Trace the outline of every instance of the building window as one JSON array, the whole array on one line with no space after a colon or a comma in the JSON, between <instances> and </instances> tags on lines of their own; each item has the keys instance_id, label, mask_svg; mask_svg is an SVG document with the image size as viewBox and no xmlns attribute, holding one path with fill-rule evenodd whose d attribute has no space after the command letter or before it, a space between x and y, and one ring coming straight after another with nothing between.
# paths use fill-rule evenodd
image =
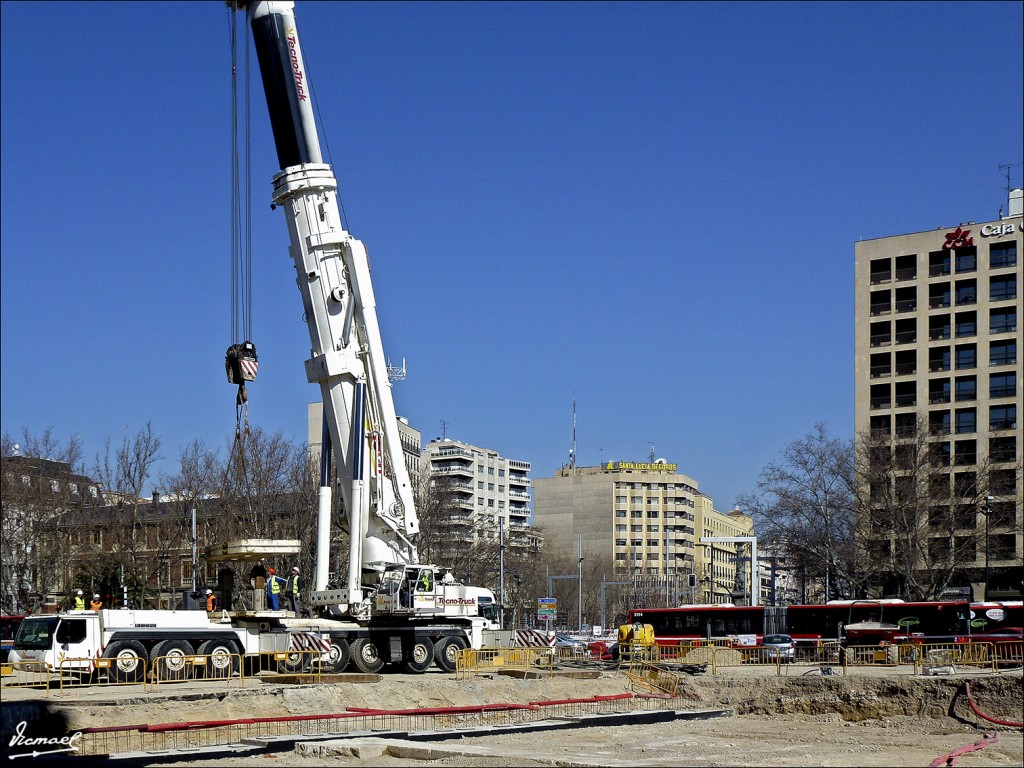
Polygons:
<instances>
[{"instance_id":1,"label":"building window","mask_svg":"<svg viewBox=\"0 0 1024 768\"><path fill-rule=\"evenodd\" d=\"M946 371L950 370L951 353L949 347L940 347L929 349L929 370L933 372Z\"/></svg>"},{"instance_id":2,"label":"building window","mask_svg":"<svg viewBox=\"0 0 1024 768\"><path fill-rule=\"evenodd\" d=\"M917 258L916 254L897 256L895 262L895 276L898 281L909 280L915 279L917 275L916 262L917 264Z\"/></svg>"},{"instance_id":3,"label":"building window","mask_svg":"<svg viewBox=\"0 0 1024 768\"><path fill-rule=\"evenodd\" d=\"M957 273L964 272L975 271L977 267L977 258L975 249L970 249L966 251L957 251L955 258L955 268Z\"/></svg>"},{"instance_id":4,"label":"building window","mask_svg":"<svg viewBox=\"0 0 1024 768\"><path fill-rule=\"evenodd\" d=\"M78 495L79 491L78 484L76 483L69 483L69 490L73 495Z\"/></svg>"},{"instance_id":5,"label":"building window","mask_svg":"<svg viewBox=\"0 0 1024 768\"><path fill-rule=\"evenodd\" d=\"M949 411L937 411L929 413L929 430L931 434L936 435L949 434L951 430L951 415Z\"/></svg>"},{"instance_id":6,"label":"building window","mask_svg":"<svg viewBox=\"0 0 1024 768\"><path fill-rule=\"evenodd\" d=\"M990 407L990 420L989 429L994 431L997 430L1007 430L1016 428L1016 405L1008 405L994 406Z\"/></svg>"},{"instance_id":7,"label":"building window","mask_svg":"<svg viewBox=\"0 0 1024 768\"><path fill-rule=\"evenodd\" d=\"M929 381L929 402L932 404L946 403L950 402L951 396L951 384L949 379L934 379Z\"/></svg>"},{"instance_id":8,"label":"building window","mask_svg":"<svg viewBox=\"0 0 1024 768\"><path fill-rule=\"evenodd\" d=\"M505 477L505 469L499 468L498 472L498 476L501 477Z\"/></svg>"},{"instance_id":9,"label":"building window","mask_svg":"<svg viewBox=\"0 0 1024 768\"><path fill-rule=\"evenodd\" d=\"M483 490L484 488L484 482L482 481L478 481L478 490Z\"/></svg>"},{"instance_id":10,"label":"building window","mask_svg":"<svg viewBox=\"0 0 1024 768\"><path fill-rule=\"evenodd\" d=\"M994 277L990 278L990 300L995 301L1014 299L1017 295L1017 289L1016 278L1013 274L1008 276Z\"/></svg>"},{"instance_id":11,"label":"building window","mask_svg":"<svg viewBox=\"0 0 1024 768\"><path fill-rule=\"evenodd\" d=\"M944 250L929 253L929 276L933 277L949 275L951 270L951 259L949 251Z\"/></svg>"},{"instance_id":12,"label":"building window","mask_svg":"<svg viewBox=\"0 0 1024 768\"><path fill-rule=\"evenodd\" d=\"M1016 373L1006 373L1004 374L995 374L990 377L990 397L995 398L1010 397L1014 396L1016 389Z\"/></svg>"},{"instance_id":13,"label":"building window","mask_svg":"<svg viewBox=\"0 0 1024 768\"><path fill-rule=\"evenodd\" d=\"M957 281L956 286L956 305L973 304L977 302L977 292L976 281L972 279L971 280Z\"/></svg>"},{"instance_id":14,"label":"building window","mask_svg":"<svg viewBox=\"0 0 1024 768\"><path fill-rule=\"evenodd\" d=\"M50 483L51 491L54 493L59 493L60 487L59 481L55 480L51 480Z\"/></svg>"},{"instance_id":15,"label":"building window","mask_svg":"<svg viewBox=\"0 0 1024 768\"><path fill-rule=\"evenodd\" d=\"M990 319L990 329L991 333L1002 333L1015 331L1017 327L1017 311L1015 306L1010 308L996 309L991 310Z\"/></svg>"},{"instance_id":16,"label":"building window","mask_svg":"<svg viewBox=\"0 0 1024 768\"><path fill-rule=\"evenodd\" d=\"M974 336L977 334L977 330L976 311L957 313L956 318L956 335L958 338Z\"/></svg>"},{"instance_id":17,"label":"building window","mask_svg":"<svg viewBox=\"0 0 1024 768\"><path fill-rule=\"evenodd\" d=\"M99 529L93 529L91 533L91 541L92 545L97 546L102 546L102 531Z\"/></svg>"},{"instance_id":18,"label":"building window","mask_svg":"<svg viewBox=\"0 0 1024 768\"><path fill-rule=\"evenodd\" d=\"M968 409L957 409L956 414L955 428L957 434L974 433L976 430L976 412L974 408Z\"/></svg>"},{"instance_id":19,"label":"building window","mask_svg":"<svg viewBox=\"0 0 1024 768\"><path fill-rule=\"evenodd\" d=\"M870 282L873 284L891 281L892 276L891 261L889 258L874 259L870 263Z\"/></svg>"},{"instance_id":20,"label":"building window","mask_svg":"<svg viewBox=\"0 0 1024 768\"><path fill-rule=\"evenodd\" d=\"M1011 462L1016 460L1016 439L1013 437L991 437L989 443L989 454L992 461L997 462Z\"/></svg>"},{"instance_id":21,"label":"building window","mask_svg":"<svg viewBox=\"0 0 1024 768\"><path fill-rule=\"evenodd\" d=\"M975 368L977 363L976 356L976 346L972 344L968 345L961 345L956 347L956 369L968 369Z\"/></svg>"},{"instance_id":22,"label":"building window","mask_svg":"<svg viewBox=\"0 0 1024 768\"><path fill-rule=\"evenodd\" d=\"M621 496L616 496L615 500L617 504L625 504L627 500L627 497L623 495L619 495Z\"/></svg>"},{"instance_id":23,"label":"building window","mask_svg":"<svg viewBox=\"0 0 1024 768\"><path fill-rule=\"evenodd\" d=\"M990 346L990 365L996 366L1005 365L1016 365L1016 341L1005 341L1003 342L992 342Z\"/></svg>"},{"instance_id":24,"label":"building window","mask_svg":"<svg viewBox=\"0 0 1024 768\"><path fill-rule=\"evenodd\" d=\"M1015 241L1010 242L993 244L990 249L990 268L996 268L1010 267L1017 265L1017 246Z\"/></svg>"},{"instance_id":25,"label":"building window","mask_svg":"<svg viewBox=\"0 0 1024 768\"><path fill-rule=\"evenodd\" d=\"M977 392L976 377L960 377L956 379L956 401L976 400Z\"/></svg>"}]
</instances>

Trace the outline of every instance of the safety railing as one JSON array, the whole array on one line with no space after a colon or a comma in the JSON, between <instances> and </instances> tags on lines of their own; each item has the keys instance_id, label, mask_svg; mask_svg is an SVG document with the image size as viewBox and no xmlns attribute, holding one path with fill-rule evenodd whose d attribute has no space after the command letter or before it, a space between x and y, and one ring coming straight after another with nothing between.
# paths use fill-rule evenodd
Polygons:
<instances>
[{"instance_id":1,"label":"safety railing","mask_svg":"<svg viewBox=\"0 0 1024 768\"><path fill-rule=\"evenodd\" d=\"M461 679L474 675L505 669L526 671L533 670L553 671L556 658L555 649L548 647L512 647L501 648L461 649L456 654L456 676Z\"/></svg>"},{"instance_id":2,"label":"safety railing","mask_svg":"<svg viewBox=\"0 0 1024 768\"><path fill-rule=\"evenodd\" d=\"M650 693L656 693L676 697L680 682L678 674L650 663L634 659L625 672L634 690L639 690Z\"/></svg>"},{"instance_id":3,"label":"safety railing","mask_svg":"<svg viewBox=\"0 0 1024 768\"><path fill-rule=\"evenodd\" d=\"M912 655L916 674L926 667L967 666L989 669L995 671L997 667L997 661L994 643L989 642L972 642L966 643L923 644L913 646L914 651Z\"/></svg>"},{"instance_id":4,"label":"safety railing","mask_svg":"<svg viewBox=\"0 0 1024 768\"><path fill-rule=\"evenodd\" d=\"M196 681L223 681L228 688L236 678L242 688L245 684L245 675L242 655L218 653L189 655L175 654L155 657L151 659L152 676L151 680L154 687L167 683L178 683Z\"/></svg>"},{"instance_id":5,"label":"safety railing","mask_svg":"<svg viewBox=\"0 0 1024 768\"><path fill-rule=\"evenodd\" d=\"M42 688L49 692L51 676L51 670L47 664L41 661L29 660L27 661L7 662L3 664L0 676L0 688Z\"/></svg>"},{"instance_id":6,"label":"safety railing","mask_svg":"<svg viewBox=\"0 0 1024 768\"><path fill-rule=\"evenodd\" d=\"M1013 642L998 642L994 643L995 653L995 662L997 666L1024 666L1024 642L1020 641Z\"/></svg>"},{"instance_id":7,"label":"safety railing","mask_svg":"<svg viewBox=\"0 0 1024 768\"><path fill-rule=\"evenodd\" d=\"M731 667L737 667L750 665L774 668L777 675L781 674L780 667L780 654L777 649L760 647L745 647L736 646L732 647L712 647L712 673L717 674L719 669Z\"/></svg>"},{"instance_id":8,"label":"safety railing","mask_svg":"<svg viewBox=\"0 0 1024 768\"><path fill-rule=\"evenodd\" d=\"M62 658L52 673L57 677L59 689L102 686L142 685L144 692L148 680L146 659L138 656L126 656L124 657L100 658L81 657L77 658L69 657Z\"/></svg>"}]
</instances>

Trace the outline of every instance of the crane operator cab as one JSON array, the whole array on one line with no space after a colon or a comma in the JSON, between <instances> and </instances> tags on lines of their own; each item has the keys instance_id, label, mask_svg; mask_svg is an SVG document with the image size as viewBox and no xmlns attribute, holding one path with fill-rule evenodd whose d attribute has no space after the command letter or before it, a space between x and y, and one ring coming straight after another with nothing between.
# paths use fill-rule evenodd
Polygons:
<instances>
[{"instance_id":1,"label":"crane operator cab","mask_svg":"<svg viewBox=\"0 0 1024 768\"><path fill-rule=\"evenodd\" d=\"M448 569L432 565L412 564L396 564L385 567L375 597L375 610L380 613L410 616L442 616L483 617L496 625L496 606L493 595L489 590L476 587L469 587L458 582Z\"/></svg>"}]
</instances>

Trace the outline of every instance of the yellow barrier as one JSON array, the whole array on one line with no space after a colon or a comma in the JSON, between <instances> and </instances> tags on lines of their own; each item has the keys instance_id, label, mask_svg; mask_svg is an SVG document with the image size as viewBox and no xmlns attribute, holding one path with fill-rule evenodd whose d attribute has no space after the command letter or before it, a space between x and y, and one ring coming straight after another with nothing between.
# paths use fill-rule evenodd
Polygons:
<instances>
[{"instance_id":1,"label":"yellow barrier","mask_svg":"<svg viewBox=\"0 0 1024 768\"><path fill-rule=\"evenodd\" d=\"M517 647L507 648L462 649L456 653L456 676L463 679L471 675L495 671L500 669L529 670L543 669L552 671L556 657L555 649L548 647Z\"/></svg>"},{"instance_id":2,"label":"yellow barrier","mask_svg":"<svg viewBox=\"0 0 1024 768\"><path fill-rule=\"evenodd\" d=\"M967 643L924 644L917 647L918 651L914 659L915 673L919 672L924 667L951 666L974 666L996 670L997 664L995 645L990 642L973 642Z\"/></svg>"},{"instance_id":3,"label":"yellow barrier","mask_svg":"<svg viewBox=\"0 0 1024 768\"><path fill-rule=\"evenodd\" d=\"M28 661L9 662L4 665L11 670L0 677L0 688L45 688L49 692L51 672L47 664L42 661Z\"/></svg>"},{"instance_id":4,"label":"yellow barrier","mask_svg":"<svg viewBox=\"0 0 1024 768\"><path fill-rule=\"evenodd\" d=\"M675 697L679 686L679 675L645 662L638 661L631 664L625 673L634 689L640 689L648 692L663 693Z\"/></svg>"},{"instance_id":5,"label":"yellow barrier","mask_svg":"<svg viewBox=\"0 0 1024 768\"><path fill-rule=\"evenodd\" d=\"M219 654L181 655L158 656L151 659L152 682L155 687L163 683L170 683L200 680L223 680L229 687L236 674L244 688L245 678L241 654Z\"/></svg>"},{"instance_id":6,"label":"yellow barrier","mask_svg":"<svg viewBox=\"0 0 1024 768\"><path fill-rule=\"evenodd\" d=\"M1020 641L1013 642L1000 642L994 643L995 649L995 662L997 666L1020 666L1024 665L1024 644Z\"/></svg>"},{"instance_id":7,"label":"yellow barrier","mask_svg":"<svg viewBox=\"0 0 1024 768\"><path fill-rule=\"evenodd\" d=\"M58 679L59 689L95 686L133 685L142 684L145 691L147 676L147 664L145 659L137 656L115 658L67 657L61 659L54 671Z\"/></svg>"},{"instance_id":8,"label":"yellow barrier","mask_svg":"<svg viewBox=\"0 0 1024 768\"><path fill-rule=\"evenodd\" d=\"M780 660L780 655L777 649L760 647L716 647L712 649L712 666L713 674L716 674L719 668L746 665L752 665L771 666L775 668L777 675L781 675Z\"/></svg>"}]
</instances>

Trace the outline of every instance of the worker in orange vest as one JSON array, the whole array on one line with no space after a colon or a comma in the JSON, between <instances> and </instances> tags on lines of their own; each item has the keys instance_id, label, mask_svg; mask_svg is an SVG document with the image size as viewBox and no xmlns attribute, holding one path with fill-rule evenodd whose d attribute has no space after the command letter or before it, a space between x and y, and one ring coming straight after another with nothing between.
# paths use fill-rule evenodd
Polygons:
<instances>
[{"instance_id":1,"label":"worker in orange vest","mask_svg":"<svg viewBox=\"0 0 1024 768\"><path fill-rule=\"evenodd\" d=\"M212 612L217 610L217 598L211 589L206 589L206 608L207 612Z\"/></svg>"},{"instance_id":2,"label":"worker in orange vest","mask_svg":"<svg viewBox=\"0 0 1024 768\"><path fill-rule=\"evenodd\" d=\"M90 610L97 611L103 608L103 603L100 595L97 593L93 595L93 596L90 602Z\"/></svg>"}]
</instances>

